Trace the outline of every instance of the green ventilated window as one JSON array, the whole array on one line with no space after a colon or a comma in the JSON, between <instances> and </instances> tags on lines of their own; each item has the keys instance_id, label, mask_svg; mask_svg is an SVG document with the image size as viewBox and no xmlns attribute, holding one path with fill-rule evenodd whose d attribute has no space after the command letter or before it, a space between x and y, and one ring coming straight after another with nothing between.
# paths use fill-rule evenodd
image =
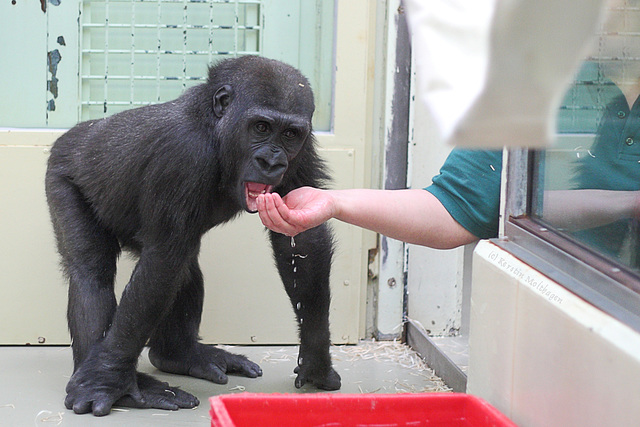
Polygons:
<instances>
[{"instance_id":1,"label":"green ventilated window","mask_svg":"<svg viewBox=\"0 0 640 427\"><path fill-rule=\"evenodd\" d=\"M127 108L174 99L188 87L205 81L208 63L225 57L241 55L259 55L261 51L261 1L251 0L240 0L235 2L217 1L173 1L109 0L97 1L87 0L82 3L81 26L81 120L101 117Z\"/></svg>"},{"instance_id":2,"label":"green ventilated window","mask_svg":"<svg viewBox=\"0 0 640 427\"><path fill-rule=\"evenodd\" d=\"M22 2L0 2L0 33L3 39L13 41L0 48L0 55L14 65L0 67L0 96L7 101L0 106L0 127L57 128L70 127L79 121L104 117L127 109L174 99L188 87L205 81L209 64L223 58L244 55L260 55L284 61L302 70L313 86L317 108L314 124L316 130L331 131L333 66L334 0L67 0L63 2L42 0L42 4Z\"/></svg>"}]
</instances>

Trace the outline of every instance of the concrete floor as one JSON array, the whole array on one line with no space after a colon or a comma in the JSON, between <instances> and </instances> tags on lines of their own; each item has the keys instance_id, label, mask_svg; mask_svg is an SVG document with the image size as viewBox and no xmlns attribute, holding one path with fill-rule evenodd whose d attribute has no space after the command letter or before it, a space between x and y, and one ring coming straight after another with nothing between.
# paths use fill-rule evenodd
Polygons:
<instances>
[{"instance_id":1,"label":"concrete floor","mask_svg":"<svg viewBox=\"0 0 640 427\"><path fill-rule=\"evenodd\" d=\"M276 393L301 393L318 392L313 387L306 386L299 390L294 387L294 368L298 350L297 346L279 347L264 347L260 346L227 348L233 352L244 354L263 368L263 376L255 380L231 375L227 385L218 385L202 380L162 373L156 370L149 362L145 353L140 360L139 369L197 396L201 402L200 406L192 410L167 411L144 409L115 408L109 416L99 418L88 415L76 415L64 407L64 390L72 368L71 350L67 347L0 347L0 426L105 426L109 425L136 426L210 426L208 397L220 394L245 392ZM415 352L401 344L389 342L364 342L356 346L339 346L331 348L334 366L343 379L340 393L393 393L447 391L446 385L432 373Z\"/></svg>"},{"instance_id":2,"label":"concrete floor","mask_svg":"<svg viewBox=\"0 0 640 427\"><path fill-rule=\"evenodd\" d=\"M468 369L468 365L469 353L468 355L469 346L468 342L470 338L467 336L458 336L454 337L431 337L434 343L439 347L441 351L449 357L462 371L466 373Z\"/></svg>"}]
</instances>

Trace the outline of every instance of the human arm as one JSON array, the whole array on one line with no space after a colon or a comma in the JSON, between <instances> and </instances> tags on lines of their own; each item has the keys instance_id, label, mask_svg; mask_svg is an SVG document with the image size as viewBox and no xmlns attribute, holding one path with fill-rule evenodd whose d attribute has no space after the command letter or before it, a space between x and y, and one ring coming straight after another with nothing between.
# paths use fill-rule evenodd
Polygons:
<instances>
[{"instance_id":1,"label":"human arm","mask_svg":"<svg viewBox=\"0 0 640 427\"><path fill-rule=\"evenodd\" d=\"M422 189L396 190L353 189L347 190L324 190L308 187L304 187L292 191L283 198L276 193L260 195L258 199L258 212L263 224L274 231L292 236L322 223L331 218L368 229L398 240L440 249L447 249L477 241L476 237L455 221L439 200L431 193Z\"/></svg>"},{"instance_id":2,"label":"human arm","mask_svg":"<svg viewBox=\"0 0 640 427\"><path fill-rule=\"evenodd\" d=\"M570 231L574 231L597 227L609 224L621 219L632 218L640 218L640 191L622 191L587 189L577 190L560 190L546 191L544 197L543 218L555 226Z\"/></svg>"}]
</instances>

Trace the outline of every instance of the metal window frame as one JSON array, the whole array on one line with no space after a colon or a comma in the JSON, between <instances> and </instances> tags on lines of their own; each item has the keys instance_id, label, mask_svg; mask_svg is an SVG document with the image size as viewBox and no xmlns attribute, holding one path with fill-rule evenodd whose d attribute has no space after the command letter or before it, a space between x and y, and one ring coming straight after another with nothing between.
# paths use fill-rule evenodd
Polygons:
<instances>
[{"instance_id":1,"label":"metal window frame","mask_svg":"<svg viewBox=\"0 0 640 427\"><path fill-rule=\"evenodd\" d=\"M153 2L144 2L144 0L100 0L95 4L101 4L105 11L105 22L91 22L83 9L84 1L79 2L80 11L79 26L80 36L79 83L79 117L93 118L89 109L96 106L103 106L102 118L110 114L109 107L128 106L132 107L148 105L169 100L161 99L159 83L166 81L178 82L183 90L189 85L205 81L207 76L192 76L187 74L187 57L206 56L209 64L215 58L243 55L257 55L261 53L263 29L263 14L264 0L205 0L209 7L209 23L201 25L191 25L187 23L187 4L203 4L203 0L157 0ZM166 24L159 22L153 24L136 22L135 5L144 3L157 6L157 12L159 16L163 5L172 4L182 4L184 8L182 23ZM109 8L110 3L132 3L131 23L110 23ZM136 36L135 31L141 29L157 29L157 49L136 49ZM216 24L214 17L215 5L235 5L235 24L225 26ZM142 101L134 101L135 83L139 81L156 81L156 98ZM208 49L200 50L187 49L187 30L208 32L209 38ZM142 75L134 73L134 63L136 58L145 55L154 56L156 60L156 75ZM109 46L110 30L130 29L130 49L115 49ZM183 69L178 75L164 76L160 74L160 61L170 56L182 57ZM218 30L234 31L234 44L232 50L219 50L213 46L213 33ZM130 73L122 75L114 74L109 70L109 55L119 55L130 57ZM167 50L160 47L161 40L160 30L173 29L182 39L181 49ZM109 83L119 82L128 81L129 100L111 100L108 94ZM103 29L105 38L104 47L90 48L82 46L83 37L91 37L84 30ZM240 6L254 5L258 8L257 25L244 25L238 21ZM90 81L103 82L103 99L83 99L83 84ZM239 38L247 32L256 32L257 50L239 50ZM91 55L101 55L104 59L104 72L97 74L83 68L91 59Z\"/></svg>"},{"instance_id":2,"label":"metal window frame","mask_svg":"<svg viewBox=\"0 0 640 427\"><path fill-rule=\"evenodd\" d=\"M503 230L500 238L494 239L494 243L591 304L640 333L640 277L628 268L604 257L542 221L530 216L534 189L533 184L537 178L535 164L539 152L523 149L507 149L504 154L503 193L505 201L502 214Z\"/></svg>"}]
</instances>

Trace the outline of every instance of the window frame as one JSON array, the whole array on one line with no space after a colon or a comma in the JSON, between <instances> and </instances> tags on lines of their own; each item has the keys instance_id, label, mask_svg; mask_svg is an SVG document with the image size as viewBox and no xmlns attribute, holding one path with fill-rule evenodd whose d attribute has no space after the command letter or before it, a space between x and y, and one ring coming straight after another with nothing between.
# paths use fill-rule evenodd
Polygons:
<instances>
[{"instance_id":1,"label":"window frame","mask_svg":"<svg viewBox=\"0 0 640 427\"><path fill-rule=\"evenodd\" d=\"M629 268L603 256L539 219L532 216L531 211L537 171L534 165L542 152L518 148L504 150L502 229L500 236L494 243L591 304L640 333L640 276Z\"/></svg>"}]
</instances>

